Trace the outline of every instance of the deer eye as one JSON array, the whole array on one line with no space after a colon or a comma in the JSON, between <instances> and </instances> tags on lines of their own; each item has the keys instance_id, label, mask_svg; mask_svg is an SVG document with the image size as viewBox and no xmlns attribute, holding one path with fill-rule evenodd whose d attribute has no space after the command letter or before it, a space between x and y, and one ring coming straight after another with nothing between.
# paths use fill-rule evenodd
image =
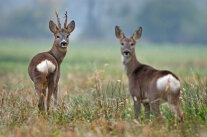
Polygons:
<instances>
[{"instance_id":1,"label":"deer eye","mask_svg":"<svg viewBox=\"0 0 207 137\"><path fill-rule=\"evenodd\" d=\"M121 44L122 45L124 45L123 41Z\"/></svg>"},{"instance_id":2,"label":"deer eye","mask_svg":"<svg viewBox=\"0 0 207 137\"><path fill-rule=\"evenodd\" d=\"M60 38L60 36L56 36L56 38Z\"/></svg>"},{"instance_id":3,"label":"deer eye","mask_svg":"<svg viewBox=\"0 0 207 137\"><path fill-rule=\"evenodd\" d=\"M129 44L132 46L135 44L133 43Z\"/></svg>"},{"instance_id":4,"label":"deer eye","mask_svg":"<svg viewBox=\"0 0 207 137\"><path fill-rule=\"evenodd\" d=\"M65 36L68 38L69 36L70 35Z\"/></svg>"}]
</instances>

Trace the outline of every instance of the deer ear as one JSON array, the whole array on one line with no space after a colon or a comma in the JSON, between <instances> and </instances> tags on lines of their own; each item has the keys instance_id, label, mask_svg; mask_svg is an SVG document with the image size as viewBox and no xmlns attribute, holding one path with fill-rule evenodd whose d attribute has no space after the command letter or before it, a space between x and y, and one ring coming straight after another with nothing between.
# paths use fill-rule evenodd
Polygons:
<instances>
[{"instance_id":1,"label":"deer ear","mask_svg":"<svg viewBox=\"0 0 207 137\"><path fill-rule=\"evenodd\" d=\"M51 32L56 33L58 29L55 23L51 20L49 22L49 28Z\"/></svg>"},{"instance_id":2,"label":"deer ear","mask_svg":"<svg viewBox=\"0 0 207 137\"><path fill-rule=\"evenodd\" d=\"M75 26L75 21L73 20L67 25L67 29L68 33L70 33L74 30Z\"/></svg>"},{"instance_id":3,"label":"deer ear","mask_svg":"<svg viewBox=\"0 0 207 137\"><path fill-rule=\"evenodd\" d=\"M125 38L125 36L123 32L122 31L119 26L115 26L115 33L117 38L121 40L121 39Z\"/></svg>"},{"instance_id":4,"label":"deer ear","mask_svg":"<svg viewBox=\"0 0 207 137\"><path fill-rule=\"evenodd\" d=\"M134 33L132 37L134 40L137 40L141 37L142 33L142 27L139 27Z\"/></svg>"}]
</instances>

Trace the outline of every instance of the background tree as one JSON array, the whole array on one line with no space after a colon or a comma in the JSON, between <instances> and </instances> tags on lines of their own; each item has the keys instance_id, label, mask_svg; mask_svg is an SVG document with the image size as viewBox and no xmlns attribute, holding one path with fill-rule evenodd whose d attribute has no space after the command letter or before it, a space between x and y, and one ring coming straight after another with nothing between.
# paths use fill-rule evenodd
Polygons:
<instances>
[{"instance_id":1,"label":"background tree","mask_svg":"<svg viewBox=\"0 0 207 137\"><path fill-rule=\"evenodd\" d=\"M197 38L199 37L203 37L203 38L200 38L200 42L206 42L206 41L201 33L207 33L205 28L207 28L200 22L204 22L206 19L201 20L204 15L200 15L200 12L194 2L190 0L155 0L157 1L152 0L145 4L145 5L141 11L138 15L137 18L144 28L144 32L145 36L149 41L156 42L177 42L175 43L182 42L188 43L193 42L198 42ZM204 30L206 31L201 32L203 30Z\"/></svg>"},{"instance_id":2,"label":"background tree","mask_svg":"<svg viewBox=\"0 0 207 137\"><path fill-rule=\"evenodd\" d=\"M26 3L21 5L21 6L17 6L13 3L10 5L14 8L8 12L5 8L3 9L4 13L5 14L1 16L2 21L0 23L0 30L1 28L0 34L4 37L22 37L26 38L43 37L47 37L49 34L48 28L48 24L50 17L47 15L53 14L54 17L54 7L58 7L61 5L55 0L43 0L45 1L37 0L29 0L29 5ZM5 6L9 4L8 3L4 1L2 1L3 8L4 7L7 7ZM18 0L15 3L18 5Z\"/></svg>"},{"instance_id":3,"label":"background tree","mask_svg":"<svg viewBox=\"0 0 207 137\"><path fill-rule=\"evenodd\" d=\"M62 1L54 0L0 0L0 36L3 37L13 38L17 37L22 38L46 38L51 35L48 29L48 21L52 19L56 20L54 14L55 9L60 13L63 13L67 7L70 19L76 20L76 28L72 35L78 39L93 39L114 40L114 26L119 24L127 36L130 36L134 30L139 26L143 26L143 39L151 42L186 43L207 43L207 26L206 28L207 20L207 11L206 7L207 1L205 0L152 0L144 1L146 0L103 0L60 0ZM60 14L61 21L63 21L64 14Z\"/></svg>"},{"instance_id":4,"label":"background tree","mask_svg":"<svg viewBox=\"0 0 207 137\"><path fill-rule=\"evenodd\" d=\"M95 12L96 0L88 0L86 4L87 8L86 20L85 24L86 22L84 29L83 28L83 33L82 35L86 37L84 38L95 39L100 38L102 35L102 31L100 25L99 19L98 19L99 17L95 15Z\"/></svg>"}]
</instances>

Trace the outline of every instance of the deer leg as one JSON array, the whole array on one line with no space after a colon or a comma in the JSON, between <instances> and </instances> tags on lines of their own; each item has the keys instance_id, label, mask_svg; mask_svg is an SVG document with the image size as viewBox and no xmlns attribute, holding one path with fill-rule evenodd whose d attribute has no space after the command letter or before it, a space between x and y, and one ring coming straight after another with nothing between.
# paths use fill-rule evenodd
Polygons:
<instances>
[{"instance_id":1,"label":"deer leg","mask_svg":"<svg viewBox=\"0 0 207 137\"><path fill-rule=\"evenodd\" d=\"M139 118L141 110L141 104L140 99L135 96L133 97L134 103L134 107L135 117L138 121L139 119Z\"/></svg>"},{"instance_id":2,"label":"deer leg","mask_svg":"<svg viewBox=\"0 0 207 137\"><path fill-rule=\"evenodd\" d=\"M148 103L143 103L145 110L145 118L148 119L150 118L150 104Z\"/></svg>"},{"instance_id":3,"label":"deer leg","mask_svg":"<svg viewBox=\"0 0 207 137\"><path fill-rule=\"evenodd\" d=\"M176 104L178 105L171 105L171 107L173 110L176 116L180 118L181 122L184 122L183 115L180 105Z\"/></svg>"},{"instance_id":4,"label":"deer leg","mask_svg":"<svg viewBox=\"0 0 207 137\"><path fill-rule=\"evenodd\" d=\"M183 115L180 105L180 101L178 98L178 101L175 101L169 100L169 103L177 118L178 117L179 117L182 123L183 121L184 123Z\"/></svg>"},{"instance_id":5,"label":"deer leg","mask_svg":"<svg viewBox=\"0 0 207 137\"><path fill-rule=\"evenodd\" d=\"M161 120L161 115L159 107L160 104L158 100L154 102L152 100L152 104L151 102L150 105L154 114L157 118L159 120Z\"/></svg>"},{"instance_id":6,"label":"deer leg","mask_svg":"<svg viewBox=\"0 0 207 137\"><path fill-rule=\"evenodd\" d=\"M57 101L58 97L57 99L58 89L58 85L56 85L54 89L53 95L54 97L54 104L55 110L57 107Z\"/></svg>"},{"instance_id":7,"label":"deer leg","mask_svg":"<svg viewBox=\"0 0 207 137\"><path fill-rule=\"evenodd\" d=\"M58 71L57 71L57 77L55 79L55 83L53 95L54 99L54 108L57 109L57 105L58 93L58 84L60 76L60 72Z\"/></svg>"},{"instance_id":8,"label":"deer leg","mask_svg":"<svg viewBox=\"0 0 207 137\"><path fill-rule=\"evenodd\" d=\"M46 88L44 88L43 84L36 84L35 87L37 94L38 92L39 97L39 101L38 106L39 110L44 111L44 104L46 92Z\"/></svg>"},{"instance_id":9,"label":"deer leg","mask_svg":"<svg viewBox=\"0 0 207 137\"><path fill-rule=\"evenodd\" d=\"M172 94L168 96L168 102L175 114L175 116L180 118L181 122L184 122L183 115L180 104L179 96L177 95L178 96L173 96Z\"/></svg>"},{"instance_id":10,"label":"deer leg","mask_svg":"<svg viewBox=\"0 0 207 137\"><path fill-rule=\"evenodd\" d=\"M48 90L47 103L47 111L49 111L50 106L50 102L52 94L54 91L54 84L53 79L50 79L48 86Z\"/></svg>"}]
</instances>

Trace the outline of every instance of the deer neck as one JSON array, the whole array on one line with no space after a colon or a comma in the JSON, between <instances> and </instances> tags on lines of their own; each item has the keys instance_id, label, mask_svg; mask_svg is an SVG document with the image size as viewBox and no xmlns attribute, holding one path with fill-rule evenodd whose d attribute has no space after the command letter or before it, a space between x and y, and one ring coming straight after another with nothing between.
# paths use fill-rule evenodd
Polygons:
<instances>
[{"instance_id":1,"label":"deer neck","mask_svg":"<svg viewBox=\"0 0 207 137\"><path fill-rule=\"evenodd\" d=\"M130 76L133 72L140 64L138 60L136 59L136 55L135 54L130 57L126 57L122 56L122 62L124 66L124 69L128 76Z\"/></svg>"},{"instance_id":2,"label":"deer neck","mask_svg":"<svg viewBox=\"0 0 207 137\"><path fill-rule=\"evenodd\" d=\"M67 51L67 47L65 48L57 48L59 47L55 45L55 44L54 42L53 46L49 52L57 61L58 64L60 65L62 62L65 56Z\"/></svg>"}]
</instances>

